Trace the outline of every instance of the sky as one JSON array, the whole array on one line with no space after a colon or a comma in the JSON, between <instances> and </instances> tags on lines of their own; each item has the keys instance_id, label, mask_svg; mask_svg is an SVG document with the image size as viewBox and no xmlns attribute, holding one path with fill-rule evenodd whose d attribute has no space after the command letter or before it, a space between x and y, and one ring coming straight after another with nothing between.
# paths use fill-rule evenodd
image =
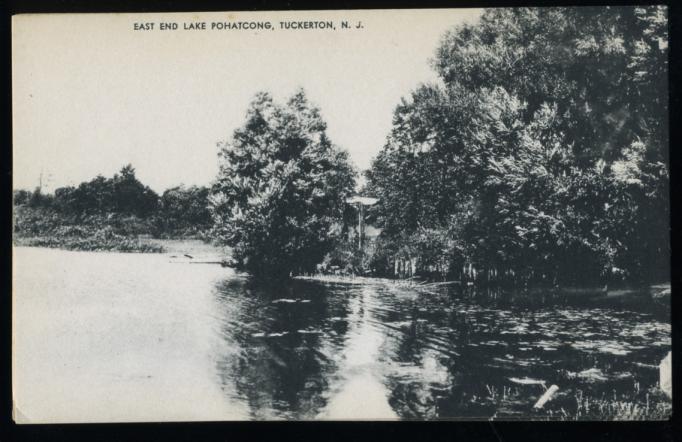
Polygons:
<instances>
[{"instance_id":1,"label":"sky","mask_svg":"<svg viewBox=\"0 0 682 442\"><path fill-rule=\"evenodd\" d=\"M34 189L42 179L45 192L63 186L76 184L99 175L111 176L128 162L135 167L138 178L157 192L178 185L209 185L217 173L217 142L229 139L234 130L244 123L247 106L257 91L269 91L280 103L302 86L311 102L320 108L332 142L347 150L359 171L367 168L386 140L395 106L419 84L438 79L429 62L444 32L463 21L474 22L482 14L480 9L445 9L437 10L265 12L153 14L79 14L14 16L13 26L13 187ZM237 22L242 21L270 21L274 30L210 30L212 22ZM337 29L280 30L280 21L332 21ZM178 30L159 30L159 22L177 23ZM135 23L154 23L153 30L135 30ZM184 29L186 23L206 23L206 29ZM343 19L351 25L351 29L340 29ZM363 28L354 28L359 20Z\"/></svg>"}]
</instances>

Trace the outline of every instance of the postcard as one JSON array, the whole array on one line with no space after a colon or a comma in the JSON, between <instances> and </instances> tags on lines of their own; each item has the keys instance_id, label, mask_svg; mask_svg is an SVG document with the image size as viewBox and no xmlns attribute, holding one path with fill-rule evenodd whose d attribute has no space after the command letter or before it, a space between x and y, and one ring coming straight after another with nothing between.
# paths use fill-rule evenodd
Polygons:
<instances>
[{"instance_id":1,"label":"postcard","mask_svg":"<svg viewBox=\"0 0 682 442\"><path fill-rule=\"evenodd\" d=\"M672 411L667 7L652 6L161 13L19 14L12 20L13 170L13 410L16 423L51 423L294 420L667 420Z\"/></svg>"}]
</instances>

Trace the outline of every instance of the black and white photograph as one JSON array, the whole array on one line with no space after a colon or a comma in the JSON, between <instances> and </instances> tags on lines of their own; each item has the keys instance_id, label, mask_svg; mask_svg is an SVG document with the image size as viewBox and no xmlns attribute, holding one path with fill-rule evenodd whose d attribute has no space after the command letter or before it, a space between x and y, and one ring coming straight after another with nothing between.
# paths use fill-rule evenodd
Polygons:
<instances>
[{"instance_id":1,"label":"black and white photograph","mask_svg":"<svg viewBox=\"0 0 682 442\"><path fill-rule=\"evenodd\" d=\"M524 421L666 421L672 417L671 262L668 53L668 7L660 5L203 12L17 14L12 17L12 403L16 424L232 421L395 421L399 420Z\"/></svg>"}]
</instances>

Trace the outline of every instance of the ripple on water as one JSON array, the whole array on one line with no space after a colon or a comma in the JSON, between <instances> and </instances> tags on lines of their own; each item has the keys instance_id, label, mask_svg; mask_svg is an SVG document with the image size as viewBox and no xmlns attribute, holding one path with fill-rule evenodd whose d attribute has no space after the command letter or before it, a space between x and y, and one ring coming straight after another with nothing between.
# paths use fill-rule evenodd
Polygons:
<instances>
[{"instance_id":1,"label":"ripple on water","mask_svg":"<svg viewBox=\"0 0 682 442\"><path fill-rule=\"evenodd\" d=\"M108 254L67 255L48 253L54 272L39 275L26 259L18 269L26 283L15 290L17 317L32 327L17 337L18 356L28 368L21 374L33 387L41 411L57 409L41 399L58 396L39 391L45 373L51 373L67 386L99 385L99 370L108 374L104 386L111 386L111 373L116 374L117 391L74 389L67 392L75 403L73 414L98 395L116 394L118 411L125 414L131 395L164 404L165 409L179 403L182 411L205 410L218 418L431 418L509 416L524 417L541 392L541 383L561 385L557 398L569 398L578 389L606 392L620 384L641 383L642 391L657 384L658 363L670 348L670 324L649 314L627 310L546 304L523 308L483 297L425 296L410 290L391 291L378 284L328 285L300 280L273 288L263 287L220 266L174 266L151 257ZM112 349L126 357L111 358ZM87 332L77 333L80 326L89 327ZM501 403L488 398L502 396ZM183 279L174 284L180 271Z\"/></svg>"}]
</instances>

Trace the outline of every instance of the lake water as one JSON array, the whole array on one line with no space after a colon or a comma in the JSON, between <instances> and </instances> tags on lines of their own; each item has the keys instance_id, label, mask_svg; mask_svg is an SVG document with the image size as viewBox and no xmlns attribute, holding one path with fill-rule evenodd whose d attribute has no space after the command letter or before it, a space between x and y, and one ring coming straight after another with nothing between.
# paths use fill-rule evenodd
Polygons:
<instances>
[{"instance_id":1,"label":"lake water","mask_svg":"<svg viewBox=\"0 0 682 442\"><path fill-rule=\"evenodd\" d=\"M299 280L266 288L220 265L170 263L169 255L74 252L51 249L14 247L13 292L13 383L17 420L24 421L61 422L266 419L517 418L543 416L531 407L545 389L538 382L561 387L546 409L572 406L579 391L596 397L649 389L658 383L658 363L671 348L669 310L657 308L650 302L567 303L562 301L510 299L450 290L428 295L378 284L333 284Z\"/></svg>"}]
</instances>

